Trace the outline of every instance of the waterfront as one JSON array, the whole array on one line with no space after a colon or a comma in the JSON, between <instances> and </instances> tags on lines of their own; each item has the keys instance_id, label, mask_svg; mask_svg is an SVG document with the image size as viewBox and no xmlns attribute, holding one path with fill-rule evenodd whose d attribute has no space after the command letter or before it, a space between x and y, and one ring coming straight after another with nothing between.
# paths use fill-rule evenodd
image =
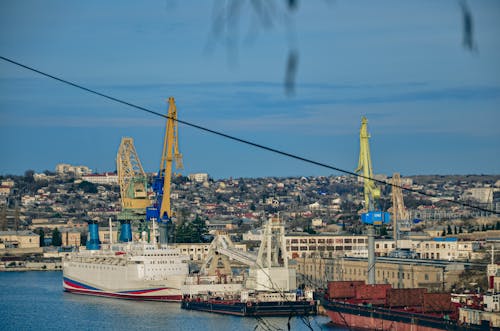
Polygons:
<instances>
[{"instance_id":1,"label":"waterfront","mask_svg":"<svg viewBox=\"0 0 500 331\"><path fill-rule=\"evenodd\" d=\"M114 330L198 330L202 328L206 331L215 330L254 330L256 326L261 325L257 330L287 330L287 318L266 318L259 322L257 319L211 314L200 312L181 310L178 303L143 302L112 299L70 294L62 291L61 272L34 272L0 272L0 309L2 316L0 323L0 330L31 330L35 329L44 330L62 329L81 330L97 329ZM327 325L328 318L321 316L310 319L310 324L313 330L345 330ZM294 318L291 321L291 330L311 330L301 319Z\"/></svg>"}]
</instances>

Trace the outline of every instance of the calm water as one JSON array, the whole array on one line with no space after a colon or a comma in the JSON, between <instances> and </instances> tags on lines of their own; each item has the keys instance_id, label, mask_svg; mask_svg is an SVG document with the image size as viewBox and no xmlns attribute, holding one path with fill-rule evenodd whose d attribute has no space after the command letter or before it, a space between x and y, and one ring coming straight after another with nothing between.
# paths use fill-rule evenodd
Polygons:
<instances>
[{"instance_id":1,"label":"calm water","mask_svg":"<svg viewBox=\"0 0 500 331\"><path fill-rule=\"evenodd\" d=\"M261 323L253 318L245 318L181 310L179 303L144 302L102 298L71 294L62 291L61 272L0 272L0 330L126 330L201 330L205 331L240 330L254 330L258 325L257 330L287 330L287 318L265 318ZM327 326L328 318L321 316L309 319L312 330L345 330ZM311 330L303 321L293 317L291 324L291 330Z\"/></svg>"}]
</instances>

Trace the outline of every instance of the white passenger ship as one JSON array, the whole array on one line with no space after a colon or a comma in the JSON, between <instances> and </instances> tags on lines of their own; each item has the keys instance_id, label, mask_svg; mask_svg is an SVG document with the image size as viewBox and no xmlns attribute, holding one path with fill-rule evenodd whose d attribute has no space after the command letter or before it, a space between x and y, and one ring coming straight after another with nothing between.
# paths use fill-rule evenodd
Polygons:
<instances>
[{"instance_id":1,"label":"white passenger ship","mask_svg":"<svg viewBox=\"0 0 500 331\"><path fill-rule=\"evenodd\" d=\"M179 250L165 245L150 244L145 242L131 242L112 245L108 249L90 250L69 254L63 259L63 286L65 291L81 294L139 300L174 301L180 301L182 297L180 288L189 272L189 257L181 254Z\"/></svg>"}]
</instances>

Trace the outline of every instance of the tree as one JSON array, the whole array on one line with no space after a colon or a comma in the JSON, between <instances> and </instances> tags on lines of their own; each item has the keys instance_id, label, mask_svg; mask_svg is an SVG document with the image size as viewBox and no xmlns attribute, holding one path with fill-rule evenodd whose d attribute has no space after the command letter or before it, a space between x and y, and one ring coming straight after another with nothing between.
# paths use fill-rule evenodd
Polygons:
<instances>
[{"instance_id":1,"label":"tree","mask_svg":"<svg viewBox=\"0 0 500 331\"><path fill-rule=\"evenodd\" d=\"M446 236L446 232L444 228L441 235L442 236L444 236L442 237Z\"/></svg>"},{"instance_id":2,"label":"tree","mask_svg":"<svg viewBox=\"0 0 500 331\"><path fill-rule=\"evenodd\" d=\"M34 181L34 177L35 171L33 170L26 170L24 174L25 179L27 183L33 183Z\"/></svg>"},{"instance_id":3,"label":"tree","mask_svg":"<svg viewBox=\"0 0 500 331\"><path fill-rule=\"evenodd\" d=\"M80 238L80 242L81 246L86 246L87 241L88 233L83 233Z\"/></svg>"},{"instance_id":4,"label":"tree","mask_svg":"<svg viewBox=\"0 0 500 331\"><path fill-rule=\"evenodd\" d=\"M56 228L55 228L52 233L52 245L55 246L61 246L62 244L62 240L60 231Z\"/></svg>"},{"instance_id":5,"label":"tree","mask_svg":"<svg viewBox=\"0 0 500 331\"><path fill-rule=\"evenodd\" d=\"M194 221L189 222L185 222L176 226L175 232L176 242L191 243L199 243L203 242L203 236L207 231L206 225L204 220L203 220L197 215Z\"/></svg>"},{"instance_id":6,"label":"tree","mask_svg":"<svg viewBox=\"0 0 500 331\"><path fill-rule=\"evenodd\" d=\"M387 230L385 226L381 226L380 229L380 236L387 236L388 234Z\"/></svg>"},{"instance_id":7,"label":"tree","mask_svg":"<svg viewBox=\"0 0 500 331\"><path fill-rule=\"evenodd\" d=\"M38 234L40 239L40 247L43 247L44 246L45 236L44 230L41 228L37 228L34 232Z\"/></svg>"},{"instance_id":8,"label":"tree","mask_svg":"<svg viewBox=\"0 0 500 331\"><path fill-rule=\"evenodd\" d=\"M448 223L447 230L447 234L450 235L452 234L452 230L450 225Z\"/></svg>"},{"instance_id":9,"label":"tree","mask_svg":"<svg viewBox=\"0 0 500 331\"><path fill-rule=\"evenodd\" d=\"M86 193L97 193L97 186L94 184L86 181L82 181L82 182L78 184L78 188L83 190Z\"/></svg>"}]
</instances>

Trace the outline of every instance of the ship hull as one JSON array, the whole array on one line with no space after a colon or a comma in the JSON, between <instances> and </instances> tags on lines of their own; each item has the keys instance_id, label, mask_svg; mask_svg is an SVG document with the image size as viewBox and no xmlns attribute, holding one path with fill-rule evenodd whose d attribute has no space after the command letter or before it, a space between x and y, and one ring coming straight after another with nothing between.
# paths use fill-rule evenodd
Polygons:
<instances>
[{"instance_id":1,"label":"ship hull","mask_svg":"<svg viewBox=\"0 0 500 331\"><path fill-rule=\"evenodd\" d=\"M333 324L346 327L353 329L391 331L429 331L452 330L491 330L488 328L483 328L480 326L466 325L460 325L453 321L433 316L428 316L420 314L405 313L405 312L382 308L373 308L364 306L354 305L336 302L331 302L323 304L327 314L330 318Z\"/></svg>"},{"instance_id":2,"label":"ship hull","mask_svg":"<svg viewBox=\"0 0 500 331\"><path fill-rule=\"evenodd\" d=\"M63 287L65 291L76 294L115 298L133 300L160 301L165 301L178 302L183 298L179 289L164 287L147 287L143 286L139 288L130 289L112 290L98 287L94 284L89 284L74 280L68 277L63 277Z\"/></svg>"}]
</instances>

